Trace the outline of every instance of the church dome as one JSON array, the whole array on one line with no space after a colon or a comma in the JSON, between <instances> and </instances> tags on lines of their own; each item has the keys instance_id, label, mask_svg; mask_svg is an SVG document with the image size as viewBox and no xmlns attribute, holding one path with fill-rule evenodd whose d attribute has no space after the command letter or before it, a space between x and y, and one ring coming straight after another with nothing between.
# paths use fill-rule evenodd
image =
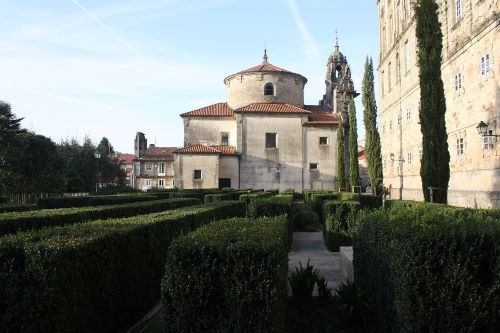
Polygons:
<instances>
[{"instance_id":1,"label":"church dome","mask_svg":"<svg viewBox=\"0 0 500 333\"><path fill-rule=\"evenodd\" d=\"M262 63L258 65L228 76L223 80L228 89L228 104L231 108L236 109L254 103L287 103L301 108L304 104L304 86L307 82L307 79L301 75L271 64L268 62L267 51L265 50Z\"/></svg>"}]
</instances>

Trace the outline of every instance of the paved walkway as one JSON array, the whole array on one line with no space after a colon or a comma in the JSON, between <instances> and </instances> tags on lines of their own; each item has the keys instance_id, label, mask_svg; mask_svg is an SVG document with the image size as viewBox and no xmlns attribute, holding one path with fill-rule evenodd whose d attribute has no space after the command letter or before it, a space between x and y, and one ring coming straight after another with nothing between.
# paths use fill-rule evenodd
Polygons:
<instances>
[{"instance_id":1,"label":"paved walkway","mask_svg":"<svg viewBox=\"0 0 500 333\"><path fill-rule=\"evenodd\" d=\"M339 283L345 281L340 271L340 257L339 252L329 252L325 246L322 232L294 232L291 250L289 253L289 272L295 271L295 267L299 267L299 262L301 262L302 266L306 266L309 259L311 264L314 268L318 268L320 272L327 280L330 288L335 289Z\"/></svg>"}]
</instances>

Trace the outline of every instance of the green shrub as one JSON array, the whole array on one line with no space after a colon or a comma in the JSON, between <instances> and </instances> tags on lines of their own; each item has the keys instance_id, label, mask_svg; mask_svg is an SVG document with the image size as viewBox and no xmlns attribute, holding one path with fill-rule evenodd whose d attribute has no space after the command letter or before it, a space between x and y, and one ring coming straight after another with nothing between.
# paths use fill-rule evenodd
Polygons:
<instances>
[{"instance_id":1,"label":"green shrub","mask_svg":"<svg viewBox=\"0 0 500 333\"><path fill-rule=\"evenodd\" d=\"M39 208L34 204L27 204L7 203L2 203L4 204L0 204L0 213L18 212L25 211L29 211L36 210ZM0 220L1 222L1 218L0 216Z\"/></svg>"},{"instance_id":2,"label":"green shrub","mask_svg":"<svg viewBox=\"0 0 500 333\"><path fill-rule=\"evenodd\" d=\"M272 194L261 191L257 192L253 192L249 194L243 194L239 196L239 200L245 203L247 212L247 214L249 213L249 209L250 203L258 199L268 198L272 196Z\"/></svg>"},{"instance_id":3,"label":"green shrub","mask_svg":"<svg viewBox=\"0 0 500 333\"><path fill-rule=\"evenodd\" d=\"M264 192L269 193L271 193L274 197L274 195L278 195L279 194L279 190L277 189L270 189L272 190L267 190Z\"/></svg>"},{"instance_id":4,"label":"green shrub","mask_svg":"<svg viewBox=\"0 0 500 333\"><path fill-rule=\"evenodd\" d=\"M61 208L80 207L98 206L130 203L135 202L156 200L159 198L153 195L135 194L130 195L123 195L101 196L66 197L39 198L37 202L38 207L45 209Z\"/></svg>"},{"instance_id":5,"label":"green shrub","mask_svg":"<svg viewBox=\"0 0 500 333\"><path fill-rule=\"evenodd\" d=\"M226 193L222 194L209 194L205 195L204 200L205 203L218 202L231 200L233 199L233 195L230 193Z\"/></svg>"},{"instance_id":6,"label":"green shrub","mask_svg":"<svg viewBox=\"0 0 500 333\"><path fill-rule=\"evenodd\" d=\"M174 238L181 234L217 219L240 216L244 213L243 204L238 202L222 202L133 217L47 228L0 237L0 325L2 331L43 332L113 332L126 330L159 300L161 279L165 271L167 249Z\"/></svg>"},{"instance_id":7,"label":"green shrub","mask_svg":"<svg viewBox=\"0 0 500 333\"><path fill-rule=\"evenodd\" d=\"M273 197L258 197L254 200L249 201L248 208L248 217L256 217L269 216L267 217L282 215L288 215L290 211L291 207L293 203L293 198L290 196L277 196Z\"/></svg>"},{"instance_id":8,"label":"green shrub","mask_svg":"<svg viewBox=\"0 0 500 333\"><path fill-rule=\"evenodd\" d=\"M145 214L200 204L198 199L187 199L171 199L140 202L118 205L92 207L72 208L66 208L46 210L41 210L26 212L8 213L0 215L0 236L30 229L38 229L51 226L72 224L82 222L87 222L100 219L123 217Z\"/></svg>"},{"instance_id":9,"label":"green shrub","mask_svg":"<svg viewBox=\"0 0 500 333\"><path fill-rule=\"evenodd\" d=\"M0 195L0 204L3 204L8 202L8 201L7 197L1 197Z\"/></svg>"},{"instance_id":10,"label":"green shrub","mask_svg":"<svg viewBox=\"0 0 500 333\"><path fill-rule=\"evenodd\" d=\"M357 222L361 208L361 204L356 201L325 201L323 208L324 226L323 230L325 243L329 251L339 251L339 246L348 246L352 245L352 238L356 230Z\"/></svg>"},{"instance_id":11,"label":"green shrub","mask_svg":"<svg viewBox=\"0 0 500 333\"><path fill-rule=\"evenodd\" d=\"M309 199L308 205L322 218L322 212L323 202L327 200L338 200L339 198L339 193L311 193Z\"/></svg>"},{"instance_id":12,"label":"green shrub","mask_svg":"<svg viewBox=\"0 0 500 333\"><path fill-rule=\"evenodd\" d=\"M292 207L289 216L294 231L305 232L312 232L321 230L321 223L318 214L312 210L308 205L296 203Z\"/></svg>"},{"instance_id":13,"label":"green shrub","mask_svg":"<svg viewBox=\"0 0 500 333\"><path fill-rule=\"evenodd\" d=\"M451 207L431 205L413 205L407 208L402 205L385 211L381 210L367 213L361 217L357 233L354 240L354 268L357 285L365 294L371 308L376 310L376 321L372 324L384 332L489 332L498 331L500 300L500 221L497 210L489 211L485 210L455 209Z\"/></svg>"},{"instance_id":14,"label":"green shrub","mask_svg":"<svg viewBox=\"0 0 500 333\"><path fill-rule=\"evenodd\" d=\"M288 263L287 247L288 241L288 223L285 217L252 219L234 219L215 222L174 241L169 249L165 276L162 283L162 299L165 309L167 332L283 332L285 319Z\"/></svg>"},{"instance_id":15,"label":"green shrub","mask_svg":"<svg viewBox=\"0 0 500 333\"><path fill-rule=\"evenodd\" d=\"M339 192L339 199L345 201L356 201L360 202L360 203L363 208L374 209L378 208L382 206L382 198L383 197L366 194L361 194L345 192Z\"/></svg>"},{"instance_id":16,"label":"green shrub","mask_svg":"<svg viewBox=\"0 0 500 333\"><path fill-rule=\"evenodd\" d=\"M117 194L134 193L140 193L141 191L128 186L107 186L105 187L101 187L97 189L97 191L96 195L113 195Z\"/></svg>"}]
</instances>

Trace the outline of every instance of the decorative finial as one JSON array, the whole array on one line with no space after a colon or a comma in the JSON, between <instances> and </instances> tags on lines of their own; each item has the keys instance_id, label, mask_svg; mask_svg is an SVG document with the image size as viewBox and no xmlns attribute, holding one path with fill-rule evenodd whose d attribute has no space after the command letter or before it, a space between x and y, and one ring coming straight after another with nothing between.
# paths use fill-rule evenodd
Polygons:
<instances>
[{"instance_id":1,"label":"decorative finial","mask_svg":"<svg viewBox=\"0 0 500 333\"><path fill-rule=\"evenodd\" d=\"M263 60L262 64L265 65L269 64L268 61L267 50L265 47L264 53Z\"/></svg>"},{"instance_id":2,"label":"decorative finial","mask_svg":"<svg viewBox=\"0 0 500 333\"><path fill-rule=\"evenodd\" d=\"M336 42L335 47L338 48L339 47L338 40L338 33L336 28L335 30Z\"/></svg>"}]
</instances>

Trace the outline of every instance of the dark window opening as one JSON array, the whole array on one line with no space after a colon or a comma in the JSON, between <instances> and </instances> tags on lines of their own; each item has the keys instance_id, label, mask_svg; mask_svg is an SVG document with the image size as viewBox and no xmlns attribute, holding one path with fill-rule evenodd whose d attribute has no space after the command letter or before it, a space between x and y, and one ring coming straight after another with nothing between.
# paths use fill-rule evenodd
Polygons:
<instances>
[{"instance_id":1,"label":"dark window opening","mask_svg":"<svg viewBox=\"0 0 500 333\"><path fill-rule=\"evenodd\" d=\"M317 170L318 168L318 163L310 163L309 168L311 170Z\"/></svg>"},{"instance_id":2,"label":"dark window opening","mask_svg":"<svg viewBox=\"0 0 500 333\"><path fill-rule=\"evenodd\" d=\"M221 139L221 145L224 146L228 146L228 135L227 133L223 133Z\"/></svg>"},{"instance_id":3,"label":"dark window opening","mask_svg":"<svg viewBox=\"0 0 500 333\"><path fill-rule=\"evenodd\" d=\"M202 179L202 171L200 170L194 170L194 177L192 178L197 179Z\"/></svg>"},{"instance_id":4,"label":"dark window opening","mask_svg":"<svg viewBox=\"0 0 500 333\"><path fill-rule=\"evenodd\" d=\"M328 137L320 137L319 140L319 144L322 145L327 145L328 143Z\"/></svg>"},{"instance_id":5,"label":"dark window opening","mask_svg":"<svg viewBox=\"0 0 500 333\"><path fill-rule=\"evenodd\" d=\"M275 148L277 147L276 142L276 138L277 134L275 133L266 133L266 148Z\"/></svg>"},{"instance_id":6,"label":"dark window opening","mask_svg":"<svg viewBox=\"0 0 500 333\"><path fill-rule=\"evenodd\" d=\"M264 95L269 96L273 96L274 94L274 85L271 83L267 83L264 88Z\"/></svg>"}]
</instances>

